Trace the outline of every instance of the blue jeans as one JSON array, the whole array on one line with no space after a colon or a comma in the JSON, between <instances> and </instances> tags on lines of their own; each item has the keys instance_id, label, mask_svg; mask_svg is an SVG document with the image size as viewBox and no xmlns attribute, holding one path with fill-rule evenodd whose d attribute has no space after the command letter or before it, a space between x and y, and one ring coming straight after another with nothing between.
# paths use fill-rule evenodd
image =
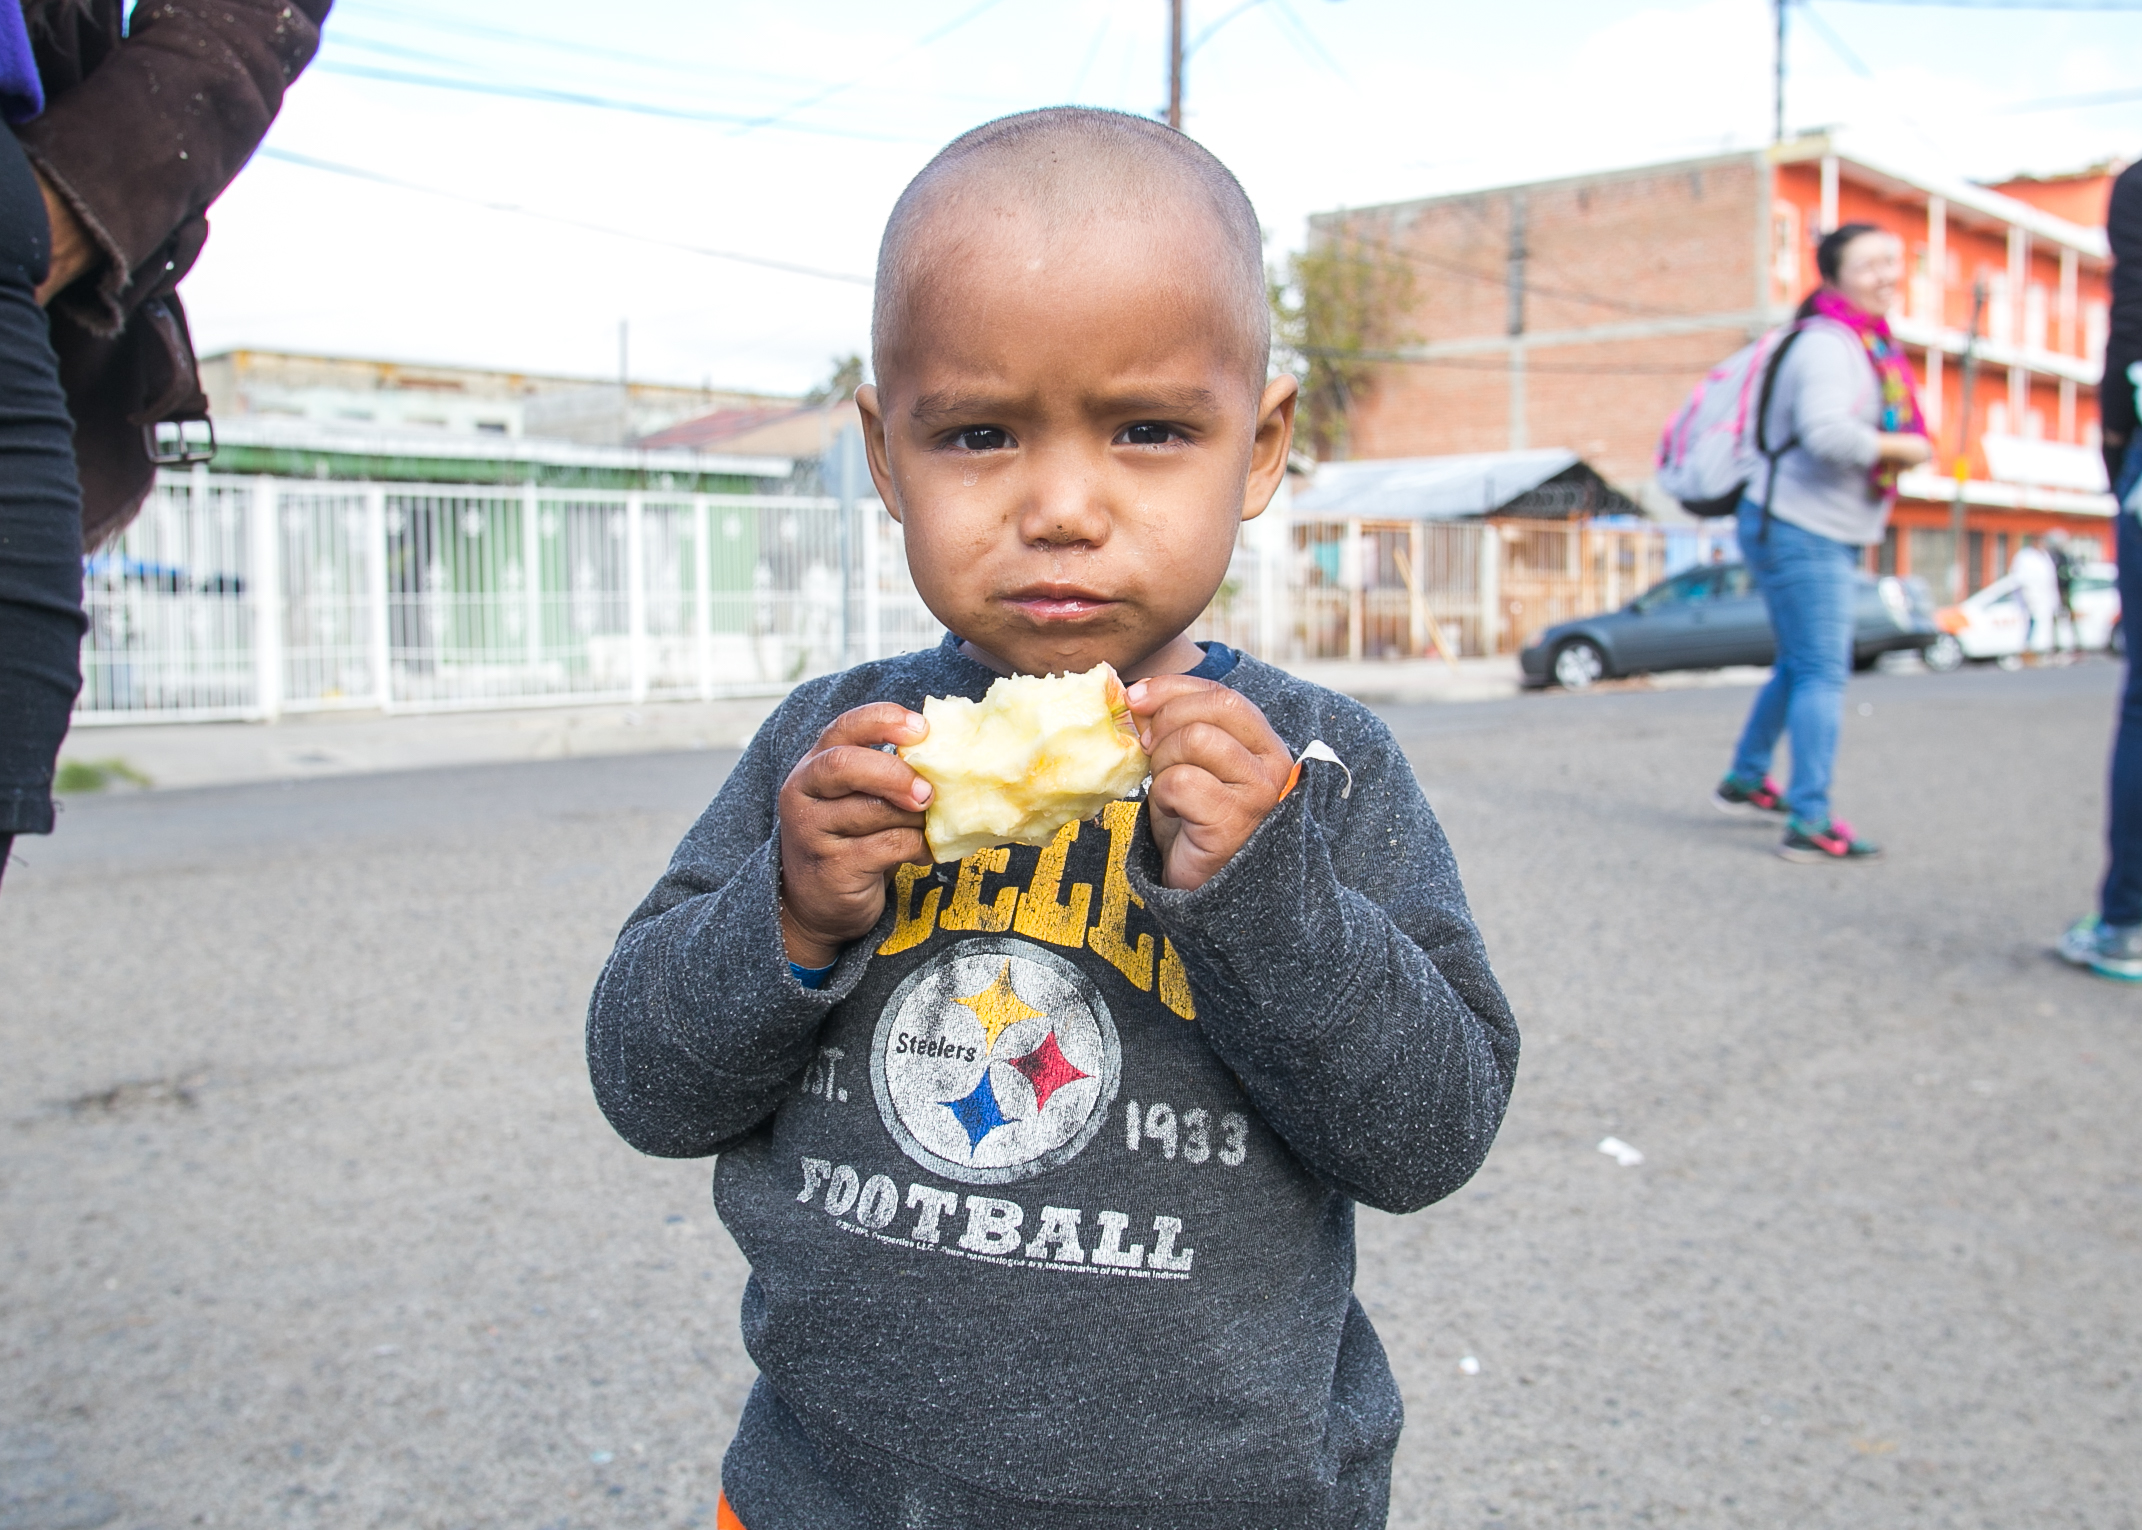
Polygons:
<instances>
[{"instance_id":1,"label":"blue jeans","mask_svg":"<svg viewBox=\"0 0 2142 1530\"><path fill-rule=\"evenodd\" d=\"M1830 785L1852 657L1855 594L1853 577L1861 551L1772 516L1765 530L1758 504L1744 498L1738 509L1737 528L1741 553L1765 602L1776 641L1777 656L1772 676L1757 696L1737 746L1732 767L1734 774L1752 781L1765 775L1779 737L1789 730L1793 775L1785 799L1793 818L1814 827L1826 826L1830 818Z\"/></svg>"},{"instance_id":2,"label":"blue jeans","mask_svg":"<svg viewBox=\"0 0 2142 1530\"><path fill-rule=\"evenodd\" d=\"M2138 670L2135 634L2128 632L2127 665L2112 759L2108 809L2109 866L2100 894L2099 917L2104 924L2130 925L2142 922L2142 670ZM2126 611L2142 612L2142 521L2124 509L2116 515L2116 551L2123 626ZM2117 485L2124 488L2142 474L2142 440L2131 445Z\"/></svg>"}]
</instances>

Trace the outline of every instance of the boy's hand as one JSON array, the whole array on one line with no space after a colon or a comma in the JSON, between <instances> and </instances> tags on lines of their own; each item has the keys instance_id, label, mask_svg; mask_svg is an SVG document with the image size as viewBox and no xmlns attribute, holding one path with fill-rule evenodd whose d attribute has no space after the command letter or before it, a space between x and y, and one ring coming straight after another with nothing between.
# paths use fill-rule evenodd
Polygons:
<instances>
[{"instance_id":1,"label":"boy's hand","mask_svg":"<svg viewBox=\"0 0 2142 1530\"><path fill-rule=\"evenodd\" d=\"M1186 890L1202 885L1232 858L1281 799L1292 767L1292 754L1255 704L1225 685L1184 675L1162 675L1133 684L1128 692L1132 713L1151 762L1152 779L1148 797L1153 835L1162 857L1164 884Z\"/></svg>"},{"instance_id":2,"label":"boy's hand","mask_svg":"<svg viewBox=\"0 0 2142 1530\"><path fill-rule=\"evenodd\" d=\"M843 945L869 932L883 912L887 873L902 863L930 861L921 826L932 788L906 763L876 746L919 742L929 731L921 716L895 703L878 703L855 708L834 719L790 773L779 792L781 923L789 961L812 969L832 963Z\"/></svg>"}]
</instances>

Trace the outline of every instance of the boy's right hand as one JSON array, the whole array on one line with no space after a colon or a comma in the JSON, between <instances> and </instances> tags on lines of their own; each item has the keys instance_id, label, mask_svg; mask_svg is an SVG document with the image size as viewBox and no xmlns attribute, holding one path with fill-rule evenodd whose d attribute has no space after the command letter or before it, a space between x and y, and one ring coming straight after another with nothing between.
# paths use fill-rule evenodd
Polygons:
<instances>
[{"instance_id":1,"label":"boy's right hand","mask_svg":"<svg viewBox=\"0 0 2142 1530\"><path fill-rule=\"evenodd\" d=\"M888 873L903 863L930 863L922 829L931 786L903 761L878 745L918 743L929 731L920 715L892 702L858 706L836 718L792 770L779 792L781 924L789 961L813 969L832 964L843 946L871 931L883 911Z\"/></svg>"}]
</instances>

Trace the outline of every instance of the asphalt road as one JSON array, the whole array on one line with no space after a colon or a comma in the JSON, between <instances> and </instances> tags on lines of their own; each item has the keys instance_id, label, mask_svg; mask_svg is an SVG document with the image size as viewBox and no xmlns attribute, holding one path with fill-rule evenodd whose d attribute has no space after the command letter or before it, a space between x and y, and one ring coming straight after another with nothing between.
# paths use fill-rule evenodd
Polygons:
<instances>
[{"instance_id":1,"label":"asphalt road","mask_svg":"<svg viewBox=\"0 0 2142 1530\"><path fill-rule=\"evenodd\" d=\"M2098 872L2103 770L2117 670L2100 662L2062 671L1861 678L1852 687L1839 805L1892 852L1874 867L1794 867L1769 856L1770 832L1718 816L1705 800L1749 692L1709 688L1387 709L1452 837L1490 947L1527 1036L1514 1109L1483 1174L1450 1201L1408 1219L1363 1214L1359 1284L1408 1399L1392 1522L1405 1526L2134 1526L2142 1496L2135 1311L2142 1278L2142 994L2060 968L2047 943L2088 902ZM582 1004L609 940L731 758L687 753L350 778L80 801L52 841L25 841L0 902L0 1528L239 1526L636 1527L710 1525L720 1456L752 1374L735 1335L742 1264L708 1209L705 1165L642 1160L612 1137L591 1103L578 1050ZM1644 1153L1627 1168L1596 1149L1611 1134Z\"/></svg>"}]
</instances>

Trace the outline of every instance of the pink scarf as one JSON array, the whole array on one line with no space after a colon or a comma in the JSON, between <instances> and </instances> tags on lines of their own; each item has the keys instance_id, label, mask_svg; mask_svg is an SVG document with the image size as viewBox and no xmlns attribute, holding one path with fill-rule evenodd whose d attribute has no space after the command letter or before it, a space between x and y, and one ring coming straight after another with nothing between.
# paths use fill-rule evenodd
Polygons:
<instances>
[{"instance_id":1,"label":"pink scarf","mask_svg":"<svg viewBox=\"0 0 2142 1530\"><path fill-rule=\"evenodd\" d=\"M1834 288L1823 286L1811 297L1813 313L1850 328L1865 346L1877 376L1881 395L1880 430L1885 433L1925 434L1925 423L1917 394L1916 381L1907 357L1895 340L1885 318L1869 315ZM1886 501L1895 499L1900 465L1878 461L1869 471L1870 482Z\"/></svg>"}]
</instances>

